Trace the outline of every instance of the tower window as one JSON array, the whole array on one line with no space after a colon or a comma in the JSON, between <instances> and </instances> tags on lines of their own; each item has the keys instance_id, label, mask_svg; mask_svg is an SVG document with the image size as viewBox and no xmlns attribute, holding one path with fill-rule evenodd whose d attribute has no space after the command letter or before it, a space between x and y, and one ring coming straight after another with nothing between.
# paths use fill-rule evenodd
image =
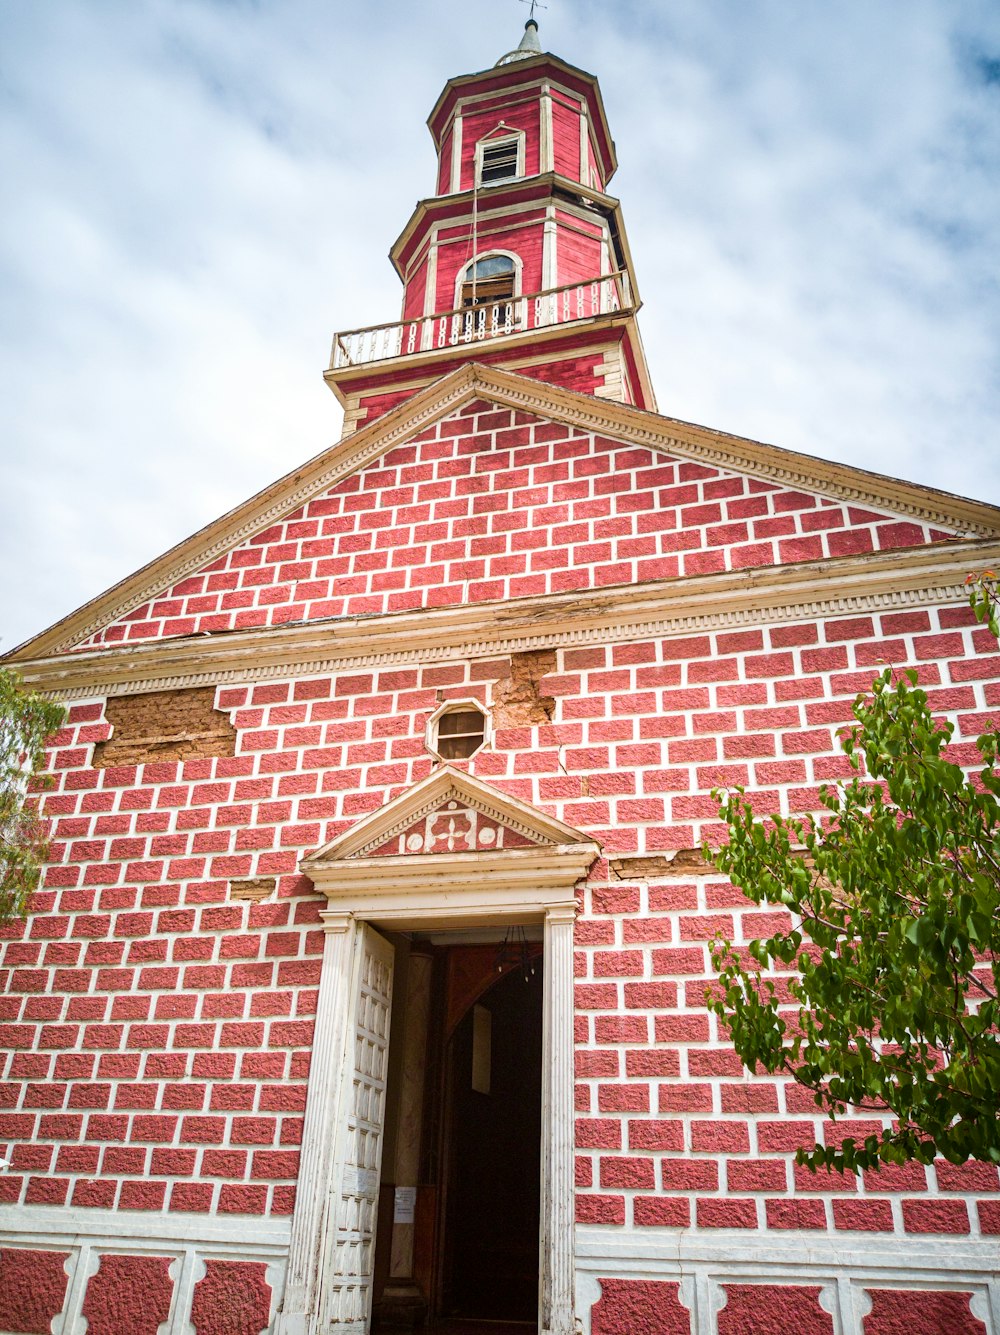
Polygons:
<instances>
[{"instance_id":1,"label":"tower window","mask_svg":"<svg viewBox=\"0 0 1000 1335\"><path fill-rule=\"evenodd\" d=\"M487 185L514 178L523 175L522 154L523 136L516 134L499 138L481 141L477 147L478 184Z\"/></svg>"},{"instance_id":2,"label":"tower window","mask_svg":"<svg viewBox=\"0 0 1000 1335\"><path fill-rule=\"evenodd\" d=\"M427 747L443 761L471 758L487 741L487 717L481 705L476 701L464 700L449 703L440 707L430 718L427 729Z\"/></svg>"},{"instance_id":3,"label":"tower window","mask_svg":"<svg viewBox=\"0 0 1000 1335\"><path fill-rule=\"evenodd\" d=\"M508 300L514 296L516 269L514 260L506 255L491 255L472 262L465 270L459 294L459 305L463 307L478 307Z\"/></svg>"}]
</instances>

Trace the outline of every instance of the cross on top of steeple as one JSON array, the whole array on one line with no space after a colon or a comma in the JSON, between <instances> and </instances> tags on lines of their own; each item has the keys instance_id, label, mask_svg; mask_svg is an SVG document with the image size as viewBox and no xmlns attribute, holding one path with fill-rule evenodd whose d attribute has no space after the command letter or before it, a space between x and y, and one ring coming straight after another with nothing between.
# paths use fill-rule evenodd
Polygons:
<instances>
[{"instance_id":1,"label":"cross on top of steeple","mask_svg":"<svg viewBox=\"0 0 1000 1335\"><path fill-rule=\"evenodd\" d=\"M531 4L530 5L529 23L535 21L535 12L536 8L546 9L548 6L540 3L540 0L520 0L521 3Z\"/></svg>"}]
</instances>

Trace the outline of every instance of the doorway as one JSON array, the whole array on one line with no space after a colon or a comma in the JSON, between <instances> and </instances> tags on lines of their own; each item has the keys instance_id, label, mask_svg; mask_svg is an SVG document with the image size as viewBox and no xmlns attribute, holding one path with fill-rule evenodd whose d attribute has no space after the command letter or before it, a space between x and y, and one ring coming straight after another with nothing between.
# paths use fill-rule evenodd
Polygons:
<instances>
[{"instance_id":1,"label":"doorway","mask_svg":"<svg viewBox=\"0 0 1000 1335\"><path fill-rule=\"evenodd\" d=\"M507 931L414 933L396 937L396 979L386 1105L386 1124L374 1273L373 1328L383 1332L422 1323L440 1324L442 1335L473 1335L484 1328L495 1335L537 1329L539 1310L539 1261L543 1062L543 951L537 927L516 929L516 946L503 945ZM403 1045L414 1054L414 1016L424 1031L419 1079L396 1057ZM404 1213L395 1207L402 1198L413 1203ZM411 1266L399 1266L405 1252Z\"/></svg>"},{"instance_id":2,"label":"doorway","mask_svg":"<svg viewBox=\"0 0 1000 1335\"><path fill-rule=\"evenodd\" d=\"M443 1196L441 1289L437 1305L439 1316L475 1320L537 1322L538 1306L541 1102L542 969L518 966L501 977L467 1009L448 1040L444 1117Z\"/></svg>"}]
</instances>

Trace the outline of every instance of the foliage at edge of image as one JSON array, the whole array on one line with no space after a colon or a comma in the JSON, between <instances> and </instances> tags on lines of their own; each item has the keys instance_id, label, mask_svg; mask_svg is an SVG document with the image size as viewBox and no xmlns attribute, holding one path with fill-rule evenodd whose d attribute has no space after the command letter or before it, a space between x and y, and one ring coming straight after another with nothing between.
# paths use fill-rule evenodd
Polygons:
<instances>
[{"instance_id":1,"label":"foliage at edge of image","mask_svg":"<svg viewBox=\"0 0 1000 1335\"><path fill-rule=\"evenodd\" d=\"M29 788L44 782L36 777L44 758L45 741L63 724L66 712L63 707L24 687L17 675L6 668L0 668L0 924L26 913L30 896L37 887L48 848L45 828L29 795Z\"/></svg>"},{"instance_id":2,"label":"foliage at edge of image","mask_svg":"<svg viewBox=\"0 0 1000 1335\"><path fill-rule=\"evenodd\" d=\"M797 1151L798 1162L811 1168L853 1172L887 1163L979 1160L1000 1163L1000 787L996 768L1000 735L994 727L978 738L979 766L972 778L942 755L954 732L952 724L934 718L914 672L887 671L852 706L856 724L839 739L856 775L842 785L821 787L821 816L756 818L742 791L716 793L731 841L708 857L755 903L786 907L799 925L738 950L719 938L711 946L720 985L707 1002L725 1024L742 1061L751 1071L782 1072L813 1093L816 1105L835 1119L850 1107L894 1118L880 1133ZM999 636L997 579L988 571L971 582L970 601L978 620Z\"/></svg>"}]
</instances>

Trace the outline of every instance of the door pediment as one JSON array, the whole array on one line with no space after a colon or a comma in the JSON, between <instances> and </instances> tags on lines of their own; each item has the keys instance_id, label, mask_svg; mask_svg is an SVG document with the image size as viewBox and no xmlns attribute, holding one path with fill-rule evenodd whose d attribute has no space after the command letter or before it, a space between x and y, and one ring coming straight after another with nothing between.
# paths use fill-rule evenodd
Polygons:
<instances>
[{"instance_id":1,"label":"door pediment","mask_svg":"<svg viewBox=\"0 0 1000 1335\"><path fill-rule=\"evenodd\" d=\"M302 861L301 869L328 898L330 910L348 913L388 926L448 920L507 921L541 917L554 906L573 904L575 885L599 854L600 846L585 834L447 764Z\"/></svg>"}]
</instances>

